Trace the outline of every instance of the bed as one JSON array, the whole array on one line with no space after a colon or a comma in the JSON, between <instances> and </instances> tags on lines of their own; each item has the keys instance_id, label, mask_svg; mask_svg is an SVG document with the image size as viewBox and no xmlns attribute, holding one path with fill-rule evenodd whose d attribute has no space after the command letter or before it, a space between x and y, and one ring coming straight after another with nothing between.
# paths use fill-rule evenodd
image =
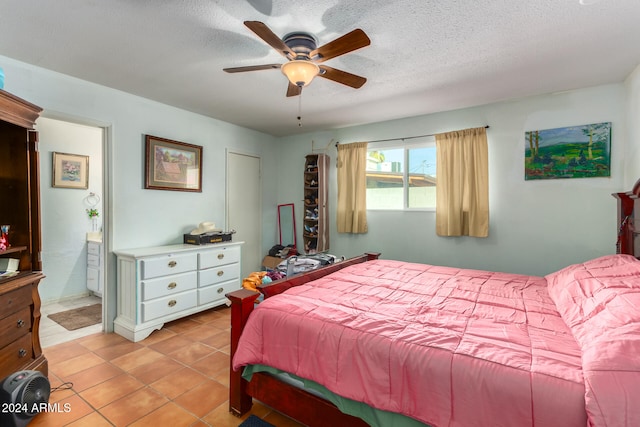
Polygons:
<instances>
[{"instance_id":1,"label":"bed","mask_svg":"<svg viewBox=\"0 0 640 427\"><path fill-rule=\"evenodd\" d=\"M244 289L227 295L232 307L230 391L230 411L240 416L250 410L253 398L309 426L424 425L441 426L640 426L640 261L630 255L621 254L606 256L571 266L543 277L454 268L379 259L379 254L364 255L261 287L264 300L256 305L259 294Z\"/></svg>"}]
</instances>

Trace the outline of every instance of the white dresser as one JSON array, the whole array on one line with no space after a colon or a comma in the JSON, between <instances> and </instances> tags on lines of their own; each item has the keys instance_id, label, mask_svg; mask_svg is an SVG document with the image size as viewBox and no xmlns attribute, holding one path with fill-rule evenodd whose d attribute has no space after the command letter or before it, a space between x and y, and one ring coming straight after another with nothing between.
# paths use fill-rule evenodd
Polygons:
<instances>
[{"instance_id":1,"label":"white dresser","mask_svg":"<svg viewBox=\"0 0 640 427\"><path fill-rule=\"evenodd\" d=\"M97 240L87 240L87 288L96 295L101 297L103 293L103 245L101 241Z\"/></svg>"},{"instance_id":2,"label":"white dresser","mask_svg":"<svg viewBox=\"0 0 640 427\"><path fill-rule=\"evenodd\" d=\"M132 341L137 342L147 337L153 331L161 328L167 322L227 303L225 294L241 288L240 266L242 242L226 242L199 246L181 244L175 245L115 251L117 258L117 314L114 324L114 331Z\"/></svg>"}]
</instances>

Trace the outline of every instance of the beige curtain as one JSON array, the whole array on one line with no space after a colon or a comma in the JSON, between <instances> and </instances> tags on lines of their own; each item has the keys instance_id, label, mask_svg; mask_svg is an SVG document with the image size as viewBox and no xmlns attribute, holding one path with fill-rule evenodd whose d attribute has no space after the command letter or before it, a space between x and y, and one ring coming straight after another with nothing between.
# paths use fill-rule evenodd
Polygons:
<instances>
[{"instance_id":1,"label":"beige curtain","mask_svg":"<svg viewBox=\"0 0 640 427\"><path fill-rule=\"evenodd\" d=\"M459 236L466 235L476 237L487 237L489 228L488 175L488 154L486 134L485 128L475 128L436 135L437 158L436 215L436 233L441 236Z\"/></svg>"},{"instance_id":2,"label":"beige curtain","mask_svg":"<svg viewBox=\"0 0 640 427\"><path fill-rule=\"evenodd\" d=\"M366 168L367 142L358 142L360 143L338 144L337 169L337 183L338 187L337 198L337 232L342 233L367 233L366 204Z\"/></svg>"}]
</instances>

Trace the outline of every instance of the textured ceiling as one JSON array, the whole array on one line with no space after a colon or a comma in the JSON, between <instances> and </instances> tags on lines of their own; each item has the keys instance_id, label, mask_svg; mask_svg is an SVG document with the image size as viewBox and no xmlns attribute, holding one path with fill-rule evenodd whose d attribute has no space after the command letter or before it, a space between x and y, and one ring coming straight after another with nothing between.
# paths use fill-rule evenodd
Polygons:
<instances>
[{"instance_id":1,"label":"textured ceiling","mask_svg":"<svg viewBox=\"0 0 640 427\"><path fill-rule=\"evenodd\" d=\"M466 107L520 97L623 81L640 62L640 0L583 0L591 5L581 5L579 0L374 0L364 1L312 0L110 0L0 0L0 54L8 57L277 136L368 123ZM356 28L362 28L371 39L371 46L328 61L326 65L366 77L369 81L358 90L324 79L317 79L302 91L302 127L298 126L298 97L286 98L287 79L277 69L233 74L223 73L222 68L284 62L286 60L244 26L244 20L262 21L279 37L293 31L311 31L322 45Z\"/></svg>"}]
</instances>

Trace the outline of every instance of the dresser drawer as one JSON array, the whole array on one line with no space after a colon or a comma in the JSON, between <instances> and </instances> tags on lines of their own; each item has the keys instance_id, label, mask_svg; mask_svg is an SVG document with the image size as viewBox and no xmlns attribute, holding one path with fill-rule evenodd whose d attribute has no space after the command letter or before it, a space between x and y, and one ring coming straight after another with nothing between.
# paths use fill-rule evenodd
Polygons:
<instances>
[{"instance_id":1,"label":"dresser drawer","mask_svg":"<svg viewBox=\"0 0 640 427\"><path fill-rule=\"evenodd\" d=\"M31 327L31 310L29 306L24 306L23 309L4 318L0 323L0 348L10 343L23 335L28 334Z\"/></svg>"},{"instance_id":2,"label":"dresser drawer","mask_svg":"<svg viewBox=\"0 0 640 427\"><path fill-rule=\"evenodd\" d=\"M141 267L141 279L147 279L162 276L181 273L197 269L197 253L190 253L188 254L169 254L160 257L144 259L140 261Z\"/></svg>"},{"instance_id":3,"label":"dresser drawer","mask_svg":"<svg viewBox=\"0 0 640 427\"><path fill-rule=\"evenodd\" d=\"M147 301L158 298L197 288L197 275L195 271L191 271L191 272L175 275L168 276L147 280L141 282L141 288L142 292L141 296L143 301Z\"/></svg>"},{"instance_id":4,"label":"dresser drawer","mask_svg":"<svg viewBox=\"0 0 640 427\"><path fill-rule=\"evenodd\" d=\"M34 360L32 348L32 338L31 333L27 333L0 350L0 365L4 371L9 372L15 371L28 364L33 360Z\"/></svg>"},{"instance_id":5,"label":"dresser drawer","mask_svg":"<svg viewBox=\"0 0 640 427\"><path fill-rule=\"evenodd\" d=\"M25 286L7 293L0 296L0 318L3 318L20 310L32 304L32 286Z\"/></svg>"},{"instance_id":6,"label":"dresser drawer","mask_svg":"<svg viewBox=\"0 0 640 427\"><path fill-rule=\"evenodd\" d=\"M240 266L237 262L236 264L231 264L199 271L198 274L198 287L204 287L220 283L234 279L238 279L240 274Z\"/></svg>"},{"instance_id":7,"label":"dresser drawer","mask_svg":"<svg viewBox=\"0 0 640 427\"><path fill-rule=\"evenodd\" d=\"M225 294L240 289L239 283L236 279L232 281L226 282L220 284L198 289L198 303L202 305L226 299Z\"/></svg>"},{"instance_id":8,"label":"dresser drawer","mask_svg":"<svg viewBox=\"0 0 640 427\"><path fill-rule=\"evenodd\" d=\"M101 245L97 243L91 242L89 242L87 248L87 253L90 255L94 255L99 257L101 254Z\"/></svg>"},{"instance_id":9,"label":"dresser drawer","mask_svg":"<svg viewBox=\"0 0 640 427\"><path fill-rule=\"evenodd\" d=\"M144 302L141 304L142 310L142 322L145 322L162 317L169 316L194 307L197 305L197 294L196 290L193 290L155 299L151 301Z\"/></svg>"},{"instance_id":10,"label":"dresser drawer","mask_svg":"<svg viewBox=\"0 0 640 427\"><path fill-rule=\"evenodd\" d=\"M87 265L93 267L100 268L100 260L101 260L100 256L91 254L88 254L87 257Z\"/></svg>"},{"instance_id":11,"label":"dresser drawer","mask_svg":"<svg viewBox=\"0 0 640 427\"><path fill-rule=\"evenodd\" d=\"M199 253L199 269L205 269L218 266L235 263L239 263L240 259L240 247L220 247L219 249L209 250Z\"/></svg>"}]
</instances>

